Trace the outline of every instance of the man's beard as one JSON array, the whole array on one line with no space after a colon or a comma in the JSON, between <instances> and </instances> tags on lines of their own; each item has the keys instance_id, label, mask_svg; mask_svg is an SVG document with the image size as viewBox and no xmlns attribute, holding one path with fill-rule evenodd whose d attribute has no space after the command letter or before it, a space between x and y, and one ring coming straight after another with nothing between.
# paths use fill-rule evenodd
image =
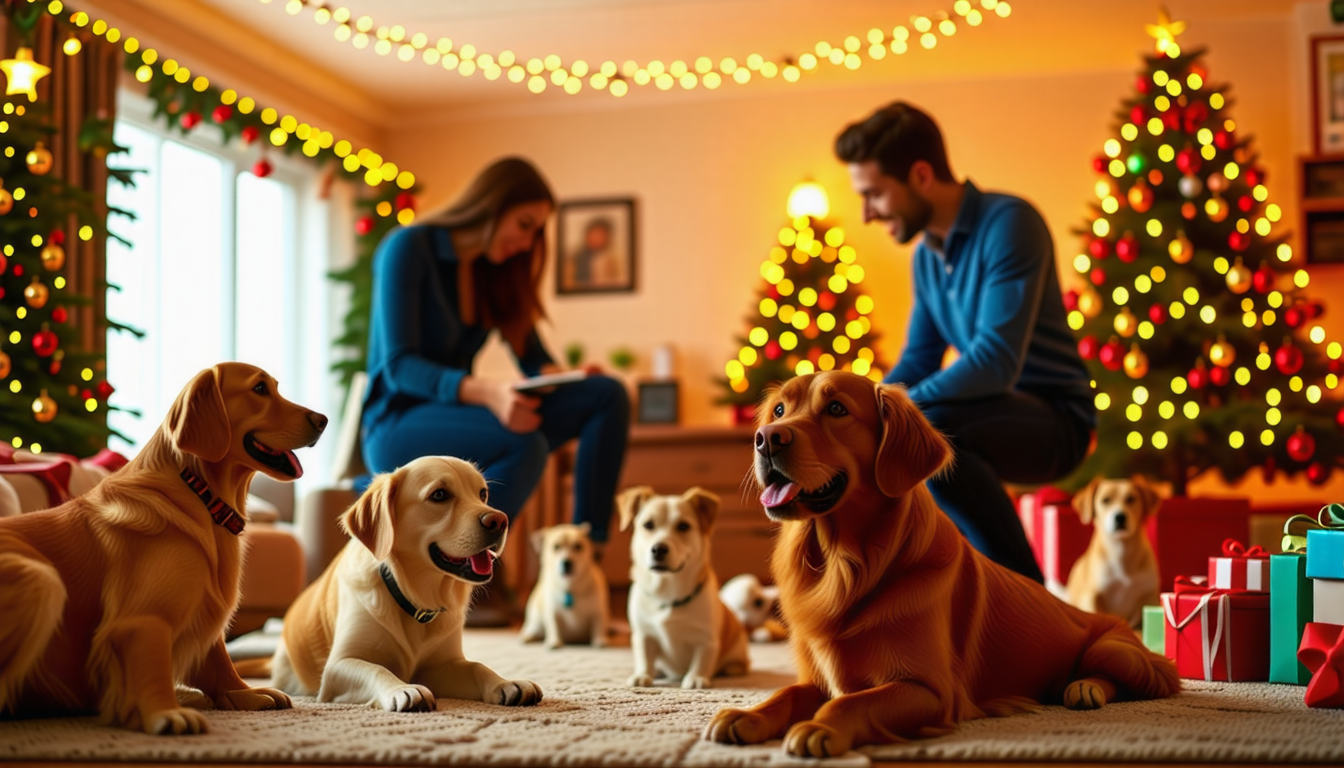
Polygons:
<instances>
[{"instance_id":1,"label":"man's beard","mask_svg":"<svg viewBox=\"0 0 1344 768\"><path fill-rule=\"evenodd\" d=\"M897 243L903 245L909 243L914 237L925 229L932 217L933 211L931 203L912 189L909 197L911 209L892 218L899 218L902 223L900 231L894 235Z\"/></svg>"}]
</instances>

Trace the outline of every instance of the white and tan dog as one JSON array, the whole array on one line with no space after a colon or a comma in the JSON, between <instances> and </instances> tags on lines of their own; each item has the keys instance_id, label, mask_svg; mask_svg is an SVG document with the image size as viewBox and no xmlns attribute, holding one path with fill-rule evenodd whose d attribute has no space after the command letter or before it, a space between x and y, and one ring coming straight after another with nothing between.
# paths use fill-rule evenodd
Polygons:
<instances>
[{"instance_id":1,"label":"white and tan dog","mask_svg":"<svg viewBox=\"0 0 1344 768\"><path fill-rule=\"evenodd\" d=\"M742 623L752 642L776 642L787 638L787 631L775 617L779 594L778 586L764 586L755 574L745 573L729 579L720 590L720 596L725 605Z\"/></svg>"},{"instance_id":2,"label":"white and tan dog","mask_svg":"<svg viewBox=\"0 0 1344 768\"><path fill-rule=\"evenodd\" d=\"M1142 607L1159 604L1159 575L1156 559L1144 531L1144 522L1158 507L1161 499L1141 478L1115 480L1096 478L1073 498L1073 505L1083 523L1094 523L1094 533L1088 548L1071 569L1067 584L1067 601L1081 610L1118 616L1134 627L1142 626Z\"/></svg>"},{"instance_id":3,"label":"white and tan dog","mask_svg":"<svg viewBox=\"0 0 1344 768\"><path fill-rule=\"evenodd\" d=\"M660 674L680 679L683 689L709 688L712 676L745 674L749 668L747 637L740 621L726 608L719 597L718 582L711 564L711 534L720 509L718 496L696 487L679 496L656 495L651 487L643 486L625 490L618 499L621 531L634 526L631 544L632 574L628 611L635 668L627 684L633 687L650 686Z\"/></svg>"},{"instance_id":4,"label":"white and tan dog","mask_svg":"<svg viewBox=\"0 0 1344 768\"><path fill-rule=\"evenodd\" d=\"M605 575L594 557L593 547L589 538L590 526L587 522L578 525L560 524L533 533L533 542L540 555L540 571L537 583L528 599L521 636L524 642L543 640L547 648L556 649L565 644L591 643L595 648L607 645L610 594Z\"/></svg>"},{"instance_id":5,"label":"white and tan dog","mask_svg":"<svg viewBox=\"0 0 1344 768\"><path fill-rule=\"evenodd\" d=\"M275 686L296 695L317 695L319 701L366 704L392 711L434 710L437 698L467 699L508 706L538 704L543 692L533 681L507 681L482 664L463 659L462 632L472 590L492 578L494 558L504 549L508 524L505 514L488 506L486 481L472 464L452 457L423 457L389 474L381 475L342 518L342 524L353 537L322 574L297 599L285 616L282 641L274 657L272 678Z\"/></svg>"}]
</instances>

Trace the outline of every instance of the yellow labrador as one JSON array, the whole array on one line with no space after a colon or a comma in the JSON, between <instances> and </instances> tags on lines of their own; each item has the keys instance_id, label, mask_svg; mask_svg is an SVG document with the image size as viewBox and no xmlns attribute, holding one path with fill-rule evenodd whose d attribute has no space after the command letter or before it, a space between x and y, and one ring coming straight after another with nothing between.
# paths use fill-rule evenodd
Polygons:
<instances>
[{"instance_id":1,"label":"yellow labrador","mask_svg":"<svg viewBox=\"0 0 1344 768\"><path fill-rule=\"evenodd\" d=\"M272 684L293 695L316 695L320 701L367 704L391 711L434 710L439 697L482 701L507 706L531 706L542 699L542 691L533 681L507 681L482 664L464 659L461 636L472 590L492 578L494 561L505 546L508 517L487 505L486 481L471 463L451 457L424 457L379 478L342 517L342 524L353 537L321 576L300 595L286 614L282 639L273 660Z\"/></svg>"}]
</instances>

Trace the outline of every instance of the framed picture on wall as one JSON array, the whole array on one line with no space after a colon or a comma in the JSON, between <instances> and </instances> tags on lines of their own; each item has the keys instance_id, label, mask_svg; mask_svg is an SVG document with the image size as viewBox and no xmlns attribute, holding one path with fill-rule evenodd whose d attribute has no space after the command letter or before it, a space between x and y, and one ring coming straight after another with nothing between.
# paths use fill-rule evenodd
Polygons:
<instances>
[{"instance_id":1,"label":"framed picture on wall","mask_svg":"<svg viewBox=\"0 0 1344 768\"><path fill-rule=\"evenodd\" d=\"M631 197L561 202L558 211L558 252L556 268L556 292L561 295L622 292L634 292L636 265L634 201Z\"/></svg>"},{"instance_id":2,"label":"framed picture on wall","mask_svg":"<svg viewBox=\"0 0 1344 768\"><path fill-rule=\"evenodd\" d=\"M1344 153L1344 36L1312 37L1312 60L1313 108L1316 154L1335 154Z\"/></svg>"}]
</instances>

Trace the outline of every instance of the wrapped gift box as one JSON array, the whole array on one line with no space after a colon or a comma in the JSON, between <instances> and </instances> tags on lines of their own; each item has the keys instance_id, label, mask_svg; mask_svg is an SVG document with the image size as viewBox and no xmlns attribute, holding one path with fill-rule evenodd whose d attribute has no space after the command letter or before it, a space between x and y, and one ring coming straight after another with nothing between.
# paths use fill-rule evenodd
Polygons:
<instances>
[{"instance_id":1,"label":"wrapped gift box","mask_svg":"<svg viewBox=\"0 0 1344 768\"><path fill-rule=\"evenodd\" d=\"M1312 581L1312 596L1313 612L1310 620L1321 623L1344 625L1344 580L1339 579L1315 578Z\"/></svg>"},{"instance_id":2,"label":"wrapped gift box","mask_svg":"<svg viewBox=\"0 0 1344 768\"><path fill-rule=\"evenodd\" d=\"M1023 494L1019 499L1018 508L1020 518L1038 564L1047 580L1066 585L1072 567L1088 547L1092 534L1092 526L1081 521L1071 505L1071 496L1061 490L1046 486L1035 492Z\"/></svg>"},{"instance_id":3,"label":"wrapped gift box","mask_svg":"<svg viewBox=\"0 0 1344 768\"><path fill-rule=\"evenodd\" d=\"M1313 620L1313 592L1306 571L1305 557L1299 554L1282 554L1270 556L1270 661L1269 682L1305 685L1311 680L1311 673L1298 659L1298 652L1305 625Z\"/></svg>"},{"instance_id":4,"label":"wrapped gift box","mask_svg":"<svg viewBox=\"0 0 1344 768\"><path fill-rule=\"evenodd\" d=\"M1159 564L1161 592L1171 592L1177 575L1206 573L1210 553L1221 552L1222 543L1228 539L1246 541L1249 529L1250 505L1246 497L1206 498L1173 497L1163 501L1158 513L1149 517L1146 523L1146 530Z\"/></svg>"},{"instance_id":5,"label":"wrapped gift box","mask_svg":"<svg viewBox=\"0 0 1344 768\"><path fill-rule=\"evenodd\" d=\"M1344 529L1315 529L1307 531L1307 557L1306 574L1309 578L1344 579Z\"/></svg>"},{"instance_id":6,"label":"wrapped gift box","mask_svg":"<svg viewBox=\"0 0 1344 768\"><path fill-rule=\"evenodd\" d=\"M1217 590L1193 584L1182 578L1175 582L1175 592L1161 595L1165 621L1165 654L1176 663L1178 674L1184 678L1217 681L1267 681L1269 671L1269 594Z\"/></svg>"},{"instance_id":7,"label":"wrapped gift box","mask_svg":"<svg viewBox=\"0 0 1344 768\"><path fill-rule=\"evenodd\" d=\"M1248 549L1235 539L1228 539L1222 543L1222 555L1208 558L1208 586L1216 589L1261 592L1268 592L1270 588L1269 553L1257 545Z\"/></svg>"},{"instance_id":8,"label":"wrapped gift box","mask_svg":"<svg viewBox=\"0 0 1344 768\"><path fill-rule=\"evenodd\" d=\"M1165 639L1166 623L1163 606L1147 606L1143 607L1142 630L1142 637L1144 645L1152 652L1161 655L1165 655Z\"/></svg>"}]
</instances>

